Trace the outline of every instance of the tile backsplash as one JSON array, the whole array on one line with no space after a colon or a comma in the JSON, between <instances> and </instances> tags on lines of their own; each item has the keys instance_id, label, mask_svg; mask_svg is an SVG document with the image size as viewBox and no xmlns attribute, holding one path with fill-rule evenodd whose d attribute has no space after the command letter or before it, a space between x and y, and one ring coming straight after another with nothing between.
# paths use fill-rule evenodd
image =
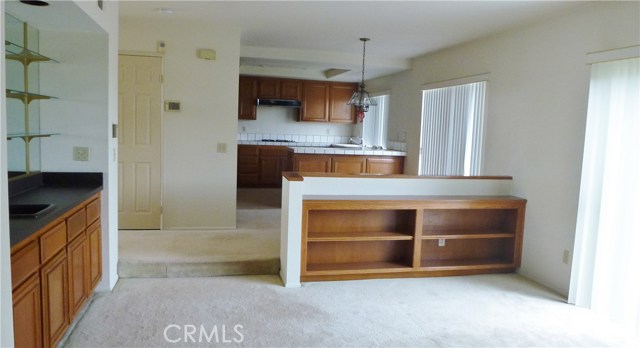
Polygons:
<instances>
[{"instance_id":1,"label":"tile backsplash","mask_svg":"<svg viewBox=\"0 0 640 348\"><path fill-rule=\"evenodd\" d=\"M261 143L266 141L278 141L295 143L301 146L316 146L332 144L342 144L350 142L350 136L313 135L285 134L261 133L237 133L237 139L239 143ZM392 141L387 141L387 149L406 152L406 142Z\"/></svg>"}]
</instances>

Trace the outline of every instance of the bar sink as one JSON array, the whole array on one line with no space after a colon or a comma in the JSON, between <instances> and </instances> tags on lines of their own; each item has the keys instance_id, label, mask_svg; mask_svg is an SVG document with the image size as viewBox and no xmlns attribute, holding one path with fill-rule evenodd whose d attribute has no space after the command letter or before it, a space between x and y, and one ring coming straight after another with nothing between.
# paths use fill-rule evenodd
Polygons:
<instances>
[{"instance_id":1,"label":"bar sink","mask_svg":"<svg viewBox=\"0 0 640 348\"><path fill-rule=\"evenodd\" d=\"M54 208L54 204L9 204L9 213L10 217L19 218L37 218Z\"/></svg>"}]
</instances>

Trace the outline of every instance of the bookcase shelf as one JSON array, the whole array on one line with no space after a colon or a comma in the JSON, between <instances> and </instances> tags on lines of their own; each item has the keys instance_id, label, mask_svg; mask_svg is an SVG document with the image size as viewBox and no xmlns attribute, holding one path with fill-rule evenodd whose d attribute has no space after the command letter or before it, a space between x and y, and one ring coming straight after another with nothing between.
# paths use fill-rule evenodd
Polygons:
<instances>
[{"instance_id":1,"label":"bookcase shelf","mask_svg":"<svg viewBox=\"0 0 640 348\"><path fill-rule=\"evenodd\" d=\"M439 276L507 272L515 271L520 265L526 199L509 196L482 197L470 196L427 196L418 198L414 197L395 197L391 200L378 199L360 200L303 200L302 236L301 281L396 277Z\"/></svg>"}]
</instances>

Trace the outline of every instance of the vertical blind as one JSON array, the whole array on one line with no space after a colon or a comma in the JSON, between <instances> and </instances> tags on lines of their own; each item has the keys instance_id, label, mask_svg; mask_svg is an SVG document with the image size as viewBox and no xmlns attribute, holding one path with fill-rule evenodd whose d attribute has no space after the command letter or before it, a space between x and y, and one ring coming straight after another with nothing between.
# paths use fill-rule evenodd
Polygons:
<instances>
[{"instance_id":1,"label":"vertical blind","mask_svg":"<svg viewBox=\"0 0 640 348\"><path fill-rule=\"evenodd\" d=\"M387 135L388 113L389 103L388 105L389 95L382 95L373 98L377 101L377 106L371 106L364 119L363 128L363 140L365 145L370 146L379 146L386 148Z\"/></svg>"},{"instance_id":2,"label":"vertical blind","mask_svg":"<svg viewBox=\"0 0 640 348\"><path fill-rule=\"evenodd\" d=\"M421 140L420 175L479 175L481 171L486 81L433 89L423 91L422 127Z\"/></svg>"}]
</instances>

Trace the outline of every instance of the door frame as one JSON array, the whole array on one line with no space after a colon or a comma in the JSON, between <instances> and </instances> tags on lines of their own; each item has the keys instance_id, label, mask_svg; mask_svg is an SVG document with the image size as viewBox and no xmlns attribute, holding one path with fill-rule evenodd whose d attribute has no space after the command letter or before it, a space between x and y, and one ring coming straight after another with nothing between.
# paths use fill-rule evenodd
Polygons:
<instances>
[{"instance_id":1,"label":"door frame","mask_svg":"<svg viewBox=\"0 0 640 348\"><path fill-rule=\"evenodd\" d=\"M163 223L164 212L163 208L164 204L164 194L165 150L164 133L165 135L164 108L163 106L164 102L164 84L165 66L164 55L160 53L128 50L119 50L118 55L118 60L122 56L130 56L147 57L160 58L161 62L161 74L163 78L160 85L160 104L159 106L160 114L160 181L159 185L160 193L160 225L159 229L161 232L164 228L164 221ZM119 153L119 146L118 151Z\"/></svg>"}]
</instances>

